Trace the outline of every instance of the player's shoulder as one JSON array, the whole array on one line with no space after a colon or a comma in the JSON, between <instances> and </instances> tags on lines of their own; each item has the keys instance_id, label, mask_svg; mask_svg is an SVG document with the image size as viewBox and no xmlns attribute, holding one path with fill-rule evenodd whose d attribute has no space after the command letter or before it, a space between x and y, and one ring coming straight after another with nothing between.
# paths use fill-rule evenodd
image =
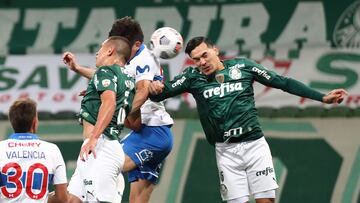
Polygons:
<instances>
[{"instance_id":1,"label":"player's shoulder","mask_svg":"<svg viewBox=\"0 0 360 203\"><path fill-rule=\"evenodd\" d=\"M54 151L58 151L59 149L59 147L54 143L47 141L39 139L38 141L40 142L42 146L47 148L49 150Z\"/></svg>"},{"instance_id":2,"label":"player's shoulder","mask_svg":"<svg viewBox=\"0 0 360 203\"><path fill-rule=\"evenodd\" d=\"M4 139L6 140L1 140L0 143L0 150L5 148L6 144L7 146L9 141L8 139Z\"/></svg>"},{"instance_id":3,"label":"player's shoulder","mask_svg":"<svg viewBox=\"0 0 360 203\"><path fill-rule=\"evenodd\" d=\"M201 74L201 73L197 67L189 66L183 69L185 70L182 71L182 75L183 74L190 76L195 76L195 77L200 74Z\"/></svg>"},{"instance_id":4,"label":"player's shoulder","mask_svg":"<svg viewBox=\"0 0 360 203\"><path fill-rule=\"evenodd\" d=\"M155 65L159 64L159 59L153 54L152 54L151 50L150 50L143 44L138 53L131 59L130 64L139 65Z\"/></svg>"},{"instance_id":5,"label":"player's shoulder","mask_svg":"<svg viewBox=\"0 0 360 203\"><path fill-rule=\"evenodd\" d=\"M254 67L252 66L257 66L257 64L254 60L244 57L237 57L223 61L226 66L231 68L234 67L241 69L246 69Z\"/></svg>"},{"instance_id":6,"label":"player's shoulder","mask_svg":"<svg viewBox=\"0 0 360 203\"><path fill-rule=\"evenodd\" d=\"M117 64L112 64L114 65L110 65L102 66L98 67L97 71L96 72L99 76L99 74L110 75L122 73L121 68L122 67Z\"/></svg>"}]
</instances>

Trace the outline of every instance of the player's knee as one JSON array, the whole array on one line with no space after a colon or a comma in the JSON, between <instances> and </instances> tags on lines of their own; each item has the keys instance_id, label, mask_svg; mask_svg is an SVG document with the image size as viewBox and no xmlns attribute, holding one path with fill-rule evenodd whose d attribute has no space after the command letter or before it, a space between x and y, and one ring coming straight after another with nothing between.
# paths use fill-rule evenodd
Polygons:
<instances>
[{"instance_id":1,"label":"player's knee","mask_svg":"<svg viewBox=\"0 0 360 203\"><path fill-rule=\"evenodd\" d=\"M260 199L256 199L256 203L274 203L275 201L275 199L273 198L262 198Z\"/></svg>"}]
</instances>

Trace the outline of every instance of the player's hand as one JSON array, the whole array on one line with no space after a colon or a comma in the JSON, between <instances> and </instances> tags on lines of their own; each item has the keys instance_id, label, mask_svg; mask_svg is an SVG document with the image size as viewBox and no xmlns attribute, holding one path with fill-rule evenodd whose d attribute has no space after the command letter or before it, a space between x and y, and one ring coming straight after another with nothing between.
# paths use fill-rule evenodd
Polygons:
<instances>
[{"instance_id":1,"label":"player's hand","mask_svg":"<svg viewBox=\"0 0 360 203\"><path fill-rule=\"evenodd\" d=\"M79 92L79 96L85 96L86 92L86 90L81 90L83 91Z\"/></svg>"},{"instance_id":2,"label":"player's hand","mask_svg":"<svg viewBox=\"0 0 360 203\"><path fill-rule=\"evenodd\" d=\"M78 64L76 63L76 59L74 54L70 52L64 52L62 57L64 64L68 66L72 71L77 72L78 70L77 71Z\"/></svg>"},{"instance_id":3,"label":"player's hand","mask_svg":"<svg viewBox=\"0 0 360 203\"><path fill-rule=\"evenodd\" d=\"M152 81L149 86L149 93L153 95L156 95L161 93L164 87L164 85L159 81Z\"/></svg>"},{"instance_id":4,"label":"player's hand","mask_svg":"<svg viewBox=\"0 0 360 203\"><path fill-rule=\"evenodd\" d=\"M336 103L340 104L343 100L346 95L348 95L348 92L346 90L342 89L335 89L331 91L328 94L323 97L323 102L329 104Z\"/></svg>"},{"instance_id":5,"label":"player's hand","mask_svg":"<svg viewBox=\"0 0 360 203\"><path fill-rule=\"evenodd\" d=\"M89 138L88 142L85 143L82 147L79 155L81 160L83 161L88 160L89 156L89 154L93 153L94 158L96 158L95 148L97 143L97 139L95 138Z\"/></svg>"}]
</instances>

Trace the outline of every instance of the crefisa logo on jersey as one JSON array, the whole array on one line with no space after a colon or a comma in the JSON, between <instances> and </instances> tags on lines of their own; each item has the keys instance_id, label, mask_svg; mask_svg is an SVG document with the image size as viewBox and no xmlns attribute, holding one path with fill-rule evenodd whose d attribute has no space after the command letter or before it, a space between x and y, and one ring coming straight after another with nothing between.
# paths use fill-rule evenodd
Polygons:
<instances>
[{"instance_id":1,"label":"crefisa logo on jersey","mask_svg":"<svg viewBox=\"0 0 360 203\"><path fill-rule=\"evenodd\" d=\"M266 169L265 170L261 170L256 172L256 176L260 176L265 175L263 176L268 176L269 174L274 172L274 169L270 167L266 167Z\"/></svg>"},{"instance_id":2,"label":"crefisa logo on jersey","mask_svg":"<svg viewBox=\"0 0 360 203\"><path fill-rule=\"evenodd\" d=\"M333 40L336 47L349 48L359 48L360 46L360 1L356 1L345 10L340 17L337 22L333 33Z\"/></svg>"}]
</instances>

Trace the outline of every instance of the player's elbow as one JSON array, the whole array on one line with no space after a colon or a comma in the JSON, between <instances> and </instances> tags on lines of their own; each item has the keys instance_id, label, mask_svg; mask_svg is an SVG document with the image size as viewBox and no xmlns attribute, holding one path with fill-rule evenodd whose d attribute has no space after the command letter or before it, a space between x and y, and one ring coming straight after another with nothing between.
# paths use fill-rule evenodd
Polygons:
<instances>
[{"instance_id":1,"label":"player's elbow","mask_svg":"<svg viewBox=\"0 0 360 203\"><path fill-rule=\"evenodd\" d=\"M126 117L124 124L125 127L134 131L137 132L141 130L141 118L133 119L134 120L127 118Z\"/></svg>"},{"instance_id":2,"label":"player's elbow","mask_svg":"<svg viewBox=\"0 0 360 203\"><path fill-rule=\"evenodd\" d=\"M67 184L61 184L57 185L54 185L56 191L49 193L48 203L66 203L70 202L70 196L67 190Z\"/></svg>"}]
</instances>

